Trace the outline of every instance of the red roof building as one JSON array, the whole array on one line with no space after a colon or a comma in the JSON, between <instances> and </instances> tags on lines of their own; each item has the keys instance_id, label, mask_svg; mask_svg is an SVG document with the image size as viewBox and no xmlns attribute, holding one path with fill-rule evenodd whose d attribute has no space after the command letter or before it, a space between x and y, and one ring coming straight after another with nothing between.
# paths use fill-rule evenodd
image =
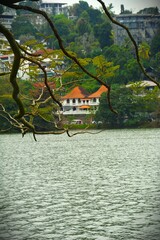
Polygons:
<instances>
[{"instance_id":1,"label":"red roof building","mask_svg":"<svg viewBox=\"0 0 160 240\"><path fill-rule=\"evenodd\" d=\"M105 86L101 86L97 91L91 94L89 94L86 90L79 86L77 86L70 92L64 96L62 98L63 111L63 115L84 115L94 113L97 111L99 104L99 100L102 94L102 93L107 92L107 88Z\"/></svg>"},{"instance_id":2,"label":"red roof building","mask_svg":"<svg viewBox=\"0 0 160 240\"><path fill-rule=\"evenodd\" d=\"M70 92L64 96L63 95L63 99L83 99L87 97L88 97L89 94L86 90L79 86L76 87Z\"/></svg>"},{"instance_id":3,"label":"red roof building","mask_svg":"<svg viewBox=\"0 0 160 240\"><path fill-rule=\"evenodd\" d=\"M89 96L89 98L100 98L103 92L104 93L108 91L108 90L103 84L98 90Z\"/></svg>"}]
</instances>

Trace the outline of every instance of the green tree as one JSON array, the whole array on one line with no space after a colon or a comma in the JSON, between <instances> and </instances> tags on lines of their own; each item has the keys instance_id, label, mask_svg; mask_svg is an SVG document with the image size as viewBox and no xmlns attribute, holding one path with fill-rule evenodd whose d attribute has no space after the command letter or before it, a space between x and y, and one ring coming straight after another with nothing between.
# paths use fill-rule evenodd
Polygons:
<instances>
[{"instance_id":1,"label":"green tree","mask_svg":"<svg viewBox=\"0 0 160 240\"><path fill-rule=\"evenodd\" d=\"M78 32L79 35L82 35L86 33L90 33L91 32L91 28L89 23L86 19L82 17L83 18L79 18L76 24L76 28Z\"/></svg>"},{"instance_id":2,"label":"green tree","mask_svg":"<svg viewBox=\"0 0 160 240\"><path fill-rule=\"evenodd\" d=\"M127 127L137 127L149 122L151 119L151 115L152 113L157 111L158 110L157 106L159 106L159 101L157 89L151 92L147 90L148 91L144 91L144 88L140 88L138 84L136 84L134 89L126 88L126 86L123 87L118 85L114 86L111 93L111 98L112 104L115 109L117 109L118 114L116 115L112 112L109 109L106 99L106 95L103 95L100 100L100 105L95 118L97 122L102 120L103 125L106 126L114 128L115 127L120 127L118 128Z\"/></svg>"},{"instance_id":3,"label":"green tree","mask_svg":"<svg viewBox=\"0 0 160 240\"><path fill-rule=\"evenodd\" d=\"M104 52L103 50L105 56L108 60L113 62L115 65L119 65L120 66L118 71L117 71L115 75L112 79L112 83L125 84L126 84L129 82L135 81L139 81L141 77L141 72L138 65L137 64L137 60L136 62L135 56L132 49L128 46L122 45L124 46L113 45L112 46L104 48Z\"/></svg>"},{"instance_id":4,"label":"green tree","mask_svg":"<svg viewBox=\"0 0 160 240\"><path fill-rule=\"evenodd\" d=\"M25 35L30 36L32 36L32 38L35 38L37 33L38 33L38 31L32 24L27 16L19 15L21 16L17 16L15 20L13 21L12 26L12 31L16 39L20 39L20 37Z\"/></svg>"},{"instance_id":5,"label":"green tree","mask_svg":"<svg viewBox=\"0 0 160 240\"><path fill-rule=\"evenodd\" d=\"M102 14L100 10L96 9L90 7L87 11L87 12L89 16L91 25L94 27L95 24L101 24L102 22Z\"/></svg>"},{"instance_id":6,"label":"green tree","mask_svg":"<svg viewBox=\"0 0 160 240\"><path fill-rule=\"evenodd\" d=\"M76 32L74 30L74 24L72 20L68 19L65 15L61 14L58 15L52 16L51 15L51 19L55 22L54 23L57 29L59 34L63 40L64 43L66 47L67 46L72 42L74 42L76 36ZM41 31L43 36L47 36L46 37L47 46L50 48L55 49L59 48L59 46L56 38L53 33L53 32L50 27L45 21L44 24L40 27L40 31Z\"/></svg>"},{"instance_id":7,"label":"green tree","mask_svg":"<svg viewBox=\"0 0 160 240\"><path fill-rule=\"evenodd\" d=\"M151 53L153 57L157 52L160 52L160 25L159 28L157 32L153 38L151 42Z\"/></svg>"},{"instance_id":8,"label":"green tree","mask_svg":"<svg viewBox=\"0 0 160 240\"><path fill-rule=\"evenodd\" d=\"M117 115L110 111L107 102L106 96L107 95L103 94L100 100L100 104L95 118L97 122L101 120L104 126L115 127L124 127L124 123L127 118L131 118L134 116L135 112L135 110L132 105L133 101L131 90L126 88L127 87L121 87L117 86L113 89L112 87L111 98L112 104L115 109L117 109L118 113Z\"/></svg>"},{"instance_id":9,"label":"green tree","mask_svg":"<svg viewBox=\"0 0 160 240\"><path fill-rule=\"evenodd\" d=\"M87 11L89 8L89 6L87 2L85 1L79 1L79 3L76 3L71 6L69 10L69 12L71 16L75 16L79 18L83 11Z\"/></svg>"},{"instance_id":10,"label":"green tree","mask_svg":"<svg viewBox=\"0 0 160 240\"><path fill-rule=\"evenodd\" d=\"M150 52L150 48L149 44L148 44L145 42L144 42L140 44L139 47L139 54L141 59L143 59L148 60L149 58Z\"/></svg>"},{"instance_id":11,"label":"green tree","mask_svg":"<svg viewBox=\"0 0 160 240\"><path fill-rule=\"evenodd\" d=\"M107 46L111 46L113 43L112 34L111 30L112 32L112 28L110 23L106 21L107 22L104 22L100 24L96 24L94 28L94 33L96 37L99 41L100 45L102 49L106 47Z\"/></svg>"},{"instance_id":12,"label":"green tree","mask_svg":"<svg viewBox=\"0 0 160 240\"><path fill-rule=\"evenodd\" d=\"M1 15L4 11L3 7L4 6L0 5L0 13Z\"/></svg>"},{"instance_id":13,"label":"green tree","mask_svg":"<svg viewBox=\"0 0 160 240\"><path fill-rule=\"evenodd\" d=\"M149 60L145 62L149 64L146 66L152 68L152 73L156 78L159 82L160 80L160 64L159 66L160 58L160 25L159 28L157 32L153 38L150 45L150 51Z\"/></svg>"}]
</instances>

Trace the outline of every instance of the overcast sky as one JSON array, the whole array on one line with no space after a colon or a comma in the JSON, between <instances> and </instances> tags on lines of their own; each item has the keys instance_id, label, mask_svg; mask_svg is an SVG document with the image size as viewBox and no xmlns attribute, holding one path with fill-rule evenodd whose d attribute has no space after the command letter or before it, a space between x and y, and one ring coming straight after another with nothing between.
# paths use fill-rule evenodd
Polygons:
<instances>
[{"instance_id":1,"label":"overcast sky","mask_svg":"<svg viewBox=\"0 0 160 240\"><path fill-rule=\"evenodd\" d=\"M120 5L123 4L125 9L130 10L132 10L133 13L135 13L140 10L146 7L155 7L157 6L160 10L160 0L104 0L104 2L106 5L107 7L111 2L114 7L113 11L117 14L121 13L120 12ZM89 3L88 4L93 6L94 8L98 8L100 7L100 3L96 0L87 0L85 1ZM80 1L78 0L67 0L63 2L65 2L69 5L71 5Z\"/></svg>"}]
</instances>

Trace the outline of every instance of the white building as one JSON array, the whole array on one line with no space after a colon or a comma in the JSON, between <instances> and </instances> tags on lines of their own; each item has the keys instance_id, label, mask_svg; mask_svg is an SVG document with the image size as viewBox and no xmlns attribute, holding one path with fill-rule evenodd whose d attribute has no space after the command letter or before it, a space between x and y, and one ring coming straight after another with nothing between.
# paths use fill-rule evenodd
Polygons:
<instances>
[{"instance_id":1,"label":"white building","mask_svg":"<svg viewBox=\"0 0 160 240\"><path fill-rule=\"evenodd\" d=\"M129 84L126 85L127 88L135 89L138 88L136 89L141 89L147 91L145 90L151 91L155 89L156 86L157 88L157 84L149 80L143 80L141 81Z\"/></svg>"},{"instance_id":2,"label":"white building","mask_svg":"<svg viewBox=\"0 0 160 240\"><path fill-rule=\"evenodd\" d=\"M8 55L0 55L0 72L3 73L10 71L10 65L13 63L14 55L12 54Z\"/></svg>"},{"instance_id":3,"label":"white building","mask_svg":"<svg viewBox=\"0 0 160 240\"><path fill-rule=\"evenodd\" d=\"M56 14L60 14L64 13L64 10L67 4L67 3L61 0L41 0L40 5L40 9L44 11L45 11L50 14L52 13Z\"/></svg>"},{"instance_id":4,"label":"white building","mask_svg":"<svg viewBox=\"0 0 160 240\"><path fill-rule=\"evenodd\" d=\"M0 20L1 24L7 28L7 29L11 30L11 26L13 22L15 17L16 17L16 11L14 10L10 10L12 9L8 10L10 11L4 12L1 14L0 15Z\"/></svg>"},{"instance_id":5,"label":"white building","mask_svg":"<svg viewBox=\"0 0 160 240\"><path fill-rule=\"evenodd\" d=\"M97 91L92 94L89 94L86 90L81 87L77 86L70 92L64 96L62 98L63 114L64 116L75 115L77 116L78 115L84 116L89 114L93 114L97 111L100 101L99 101L102 94L102 93L107 92L107 88L105 86L101 86Z\"/></svg>"}]
</instances>

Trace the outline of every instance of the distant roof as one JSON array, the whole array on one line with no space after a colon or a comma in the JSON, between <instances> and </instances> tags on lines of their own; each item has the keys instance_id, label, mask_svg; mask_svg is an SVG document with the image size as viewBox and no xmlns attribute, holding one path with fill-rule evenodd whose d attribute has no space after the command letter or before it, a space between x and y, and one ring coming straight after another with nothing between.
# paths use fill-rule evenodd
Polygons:
<instances>
[{"instance_id":1,"label":"distant roof","mask_svg":"<svg viewBox=\"0 0 160 240\"><path fill-rule=\"evenodd\" d=\"M90 95L89 94L89 98L100 98L102 94L103 93L108 91L108 90L103 84L97 91Z\"/></svg>"},{"instance_id":2,"label":"distant roof","mask_svg":"<svg viewBox=\"0 0 160 240\"><path fill-rule=\"evenodd\" d=\"M79 86L76 87L69 93L62 97L64 99L73 99L80 98L84 98L88 97L89 94L86 90Z\"/></svg>"},{"instance_id":3,"label":"distant roof","mask_svg":"<svg viewBox=\"0 0 160 240\"><path fill-rule=\"evenodd\" d=\"M158 17L159 19L160 15L160 14L141 14L133 13L131 14L118 14L114 16L117 18L124 18L131 17L129 18L142 17L151 17L152 15L152 19L154 17Z\"/></svg>"},{"instance_id":4,"label":"distant roof","mask_svg":"<svg viewBox=\"0 0 160 240\"><path fill-rule=\"evenodd\" d=\"M157 86L156 83L153 82L148 80L145 80L141 82L141 86Z\"/></svg>"},{"instance_id":5,"label":"distant roof","mask_svg":"<svg viewBox=\"0 0 160 240\"><path fill-rule=\"evenodd\" d=\"M142 80L144 81L134 82L136 83L127 84L126 87L138 86L139 87L152 87L157 86L156 83L153 82L148 80Z\"/></svg>"}]
</instances>

